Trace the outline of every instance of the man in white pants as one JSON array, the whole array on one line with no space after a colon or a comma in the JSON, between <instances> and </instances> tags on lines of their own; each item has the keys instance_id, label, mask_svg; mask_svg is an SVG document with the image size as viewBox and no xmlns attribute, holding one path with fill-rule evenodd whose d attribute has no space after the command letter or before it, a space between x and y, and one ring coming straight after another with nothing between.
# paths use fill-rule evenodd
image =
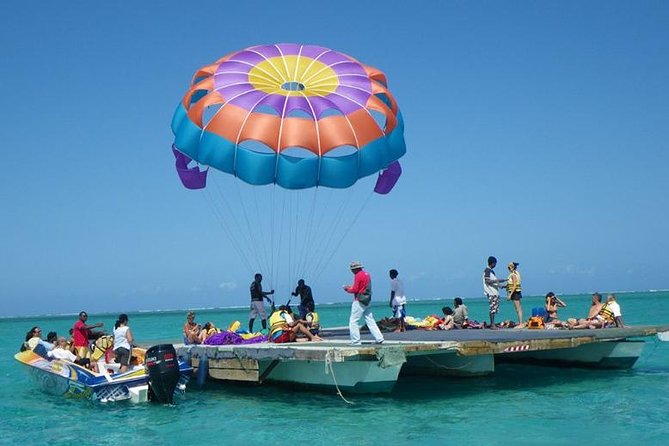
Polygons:
<instances>
[{"instance_id":1,"label":"man in white pants","mask_svg":"<svg viewBox=\"0 0 669 446\"><path fill-rule=\"evenodd\" d=\"M366 323L377 344L382 344L384 339L376 323L370 307L372 290L371 283L371 277L368 272L363 271L363 266L359 261L355 261L350 264L351 271L354 275L354 284L342 286L345 291L354 295L354 299L352 303L349 325L350 337L352 345L361 345L360 332L358 324L361 317L364 317Z\"/></svg>"}]
</instances>

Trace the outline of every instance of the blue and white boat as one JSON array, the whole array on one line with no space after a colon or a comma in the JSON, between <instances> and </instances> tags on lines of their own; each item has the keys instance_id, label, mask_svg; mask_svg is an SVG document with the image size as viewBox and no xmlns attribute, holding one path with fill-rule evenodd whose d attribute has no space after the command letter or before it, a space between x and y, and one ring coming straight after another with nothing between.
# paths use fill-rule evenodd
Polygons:
<instances>
[{"instance_id":1,"label":"blue and white boat","mask_svg":"<svg viewBox=\"0 0 669 446\"><path fill-rule=\"evenodd\" d=\"M40 389L50 394L82 399L90 399L105 402L117 401L130 399L134 402L143 402L149 399L149 394L154 395L160 393L153 388L157 384L163 387L161 383L154 383L149 369L144 363L132 366L127 371L119 373L111 373L107 367L113 367L113 365L101 364L102 373L96 373L82 366L69 361L57 359L50 360L30 350L26 350L15 355L15 359L26 366L30 375ZM177 360L175 356L167 360L176 361L178 365L178 380L175 379L174 393L183 393L194 369L188 363ZM134 348L133 354L137 353L143 359L145 350ZM149 357L151 365L162 362ZM171 394L167 399L171 402Z\"/></svg>"}]
</instances>

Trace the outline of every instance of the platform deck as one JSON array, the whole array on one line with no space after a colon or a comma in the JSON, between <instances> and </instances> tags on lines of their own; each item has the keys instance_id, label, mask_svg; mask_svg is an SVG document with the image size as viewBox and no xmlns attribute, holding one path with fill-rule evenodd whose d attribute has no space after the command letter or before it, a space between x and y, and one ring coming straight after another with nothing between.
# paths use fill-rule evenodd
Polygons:
<instances>
[{"instance_id":1,"label":"platform deck","mask_svg":"<svg viewBox=\"0 0 669 446\"><path fill-rule=\"evenodd\" d=\"M264 343L241 345L176 345L179 356L189 361L196 369L206 362L207 377L221 380L262 382L271 381L324 387L335 385L354 391L390 391L400 375L409 374L475 376L494 373L496 363L509 361L524 362L540 365L561 365L604 368L631 368L640 355L644 344L637 339L669 331L669 325L617 328L569 330L565 329L547 330L515 329L473 329L442 331L413 330L402 333L384 333L385 343L375 344L369 334L363 334L363 345L350 346L347 329L342 327L322 331L323 342L298 342L283 344Z\"/></svg>"}]
</instances>

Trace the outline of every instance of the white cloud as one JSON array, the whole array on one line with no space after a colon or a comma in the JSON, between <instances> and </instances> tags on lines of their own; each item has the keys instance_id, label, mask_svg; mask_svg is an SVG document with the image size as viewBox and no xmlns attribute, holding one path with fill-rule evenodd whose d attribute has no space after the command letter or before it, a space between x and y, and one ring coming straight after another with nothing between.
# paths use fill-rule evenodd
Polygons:
<instances>
[{"instance_id":1,"label":"white cloud","mask_svg":"<svg viewBox=\"0 0 669 446\"><path fill-rule=\"evenodd\" d=\"M219 284L219 288L221 289L229 292L235 290L237 287L237 285L235 281L231 281L227 282L223 282Z\"/></svg>"},{"instance_id":2,"label":"white cloud","mask_svg":"<svg viewBox=\"0 0 669 446\"><path fill-rule=\"evenodd\" d=\"M571 264L566 265L554 267L549 270L549 274L569 275L582 276L594 276L596 273L596 269L591 266L587 267Z\"/></svg>"},{"instance_id":3,"label":"white cloud","mask_svg":"<svg viewBox=\"0 0 669 446\"><path fill-rule=\"evenodd\" d=\"M426 276L427 275L426 272L422 271L412 275L410 275L408 280L409 282L413 282L422 278Z\"/></svg>"}]
</instances>

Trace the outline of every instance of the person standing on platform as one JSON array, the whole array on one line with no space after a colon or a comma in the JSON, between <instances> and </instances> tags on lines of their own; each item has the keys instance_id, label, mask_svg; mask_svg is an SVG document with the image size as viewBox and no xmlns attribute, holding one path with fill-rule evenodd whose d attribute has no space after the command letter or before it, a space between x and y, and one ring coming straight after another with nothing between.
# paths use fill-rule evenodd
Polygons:
<instances>
[{"instance_id":1,"label":"person standing on platform","mask_svg":"<svg viewBox=\"0 0 669 446\"><path fill-rule=\"evenodd\" d=\"M310 286L306 285L304 279L300 279L296 288L294 292L291 293L292 296L300 296L300 303L298 306L299 318L304 320L308 311L307 307L310 302L312 306L315 306L311 288Z\"/></svg>"},{"instance_id":2,"label":"person standing on platform","mask_svg":"<svg viewBox=\"0 0 669 446\"><path fill-rule=\"evenodd\" d=\"M521 276L517 269L519 263L515 262L510 262L508 265L508 269L509 273L506 286L508 298L507 299L512 301L514 305L518 318L518 324L523 325L523 313L521 303L522 296L521 291Z\"/></svg>"},{"instance_id":3,"label":"person standing on platform","mask_svg":"<svg viewBox=\"0 0 669 446\"><path fill-rule=\"evenodd\" d=\"M391 279L390 306L393 310L393 315L397 322L397 328L394 332L402 332L406 331L405 324L405 320L406 314L405 310L406 298L404 292L404 287L402 281L398 277L398 271L395 269L390 269L389 274Z\"/></svg>"},{"instance_id":4,"label":"person standing on platform","mask_svg":"<svg viewBox=\"0 0 669 446\"><path fill-rule=\"evenodd\" d=\"M266 296L274 294L274 290L267 292L262 291L262 276L260 273L256 273L253 281L250 286L250 291L251 301L249 321L249 333L253 333L253 329L254 321L257 316L261 317L263 330L267 328L267 315L263 300L264 299L271 300Z\"/></svg>"},{"instance_id":5,"label":"person standing on platform","mask_svg":"<svg viewBox=\"0 0 669 446\"><path fill-rule=\"evenodd\" d=\"M377 325L371 310L372 287L370 274L363 270L363 266L359 261L355 261L350 264L350 269L354 276L354 281L353 285L343 285L345 291L354 295L354 299L352 303L349 326L351 345L361 345L360 333L360 329L358 325L359 320L364 317L366 324L378 345L384 343L384 338Z\"/></svg>"},{"instance_id":6,"label":"person standing on platform","mask_svg":"<svg viewBox=\"0 0 669 446\"><path fill-rule=\"evenodd\" d=\"M483 274L483 287L484 293L488 299L489 305L490 329L496 329L495 320L495 316L499 309L500 298L499 287L506 281L497 279L497 278L494 272L494 268L497 263L497 259L491 255L488 259L488 265Z\"/></svg>"}]
</instances>

